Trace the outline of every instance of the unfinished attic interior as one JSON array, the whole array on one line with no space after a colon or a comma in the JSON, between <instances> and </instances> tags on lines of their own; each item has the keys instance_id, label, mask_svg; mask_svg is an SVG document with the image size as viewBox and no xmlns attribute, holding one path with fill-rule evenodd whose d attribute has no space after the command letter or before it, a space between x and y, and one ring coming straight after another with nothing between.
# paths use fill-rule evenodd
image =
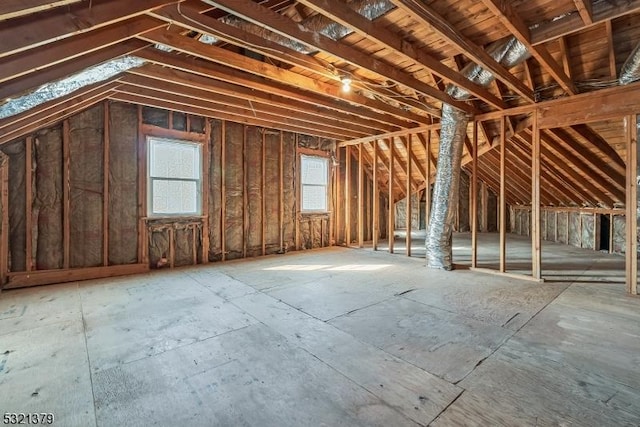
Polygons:
<instances>
[{"instance_id":1,"label":"unfinished attic interior","mask_svg":"<svg viewBox=\"0 0 640 427\"><path fill-rule=\"evenodd\" d=\"M539 425L640 426L640 300L638 296L638 136L640 132L640 0L57 0L0 1L0 403L4 423L73 426L535 426Z\"/></svg>"}]
</instances>

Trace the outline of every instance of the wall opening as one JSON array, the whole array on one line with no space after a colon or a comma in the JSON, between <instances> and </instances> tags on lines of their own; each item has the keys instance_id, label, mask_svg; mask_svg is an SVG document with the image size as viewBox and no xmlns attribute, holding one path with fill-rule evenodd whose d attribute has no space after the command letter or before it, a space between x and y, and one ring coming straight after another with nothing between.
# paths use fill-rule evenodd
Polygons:
<instances>
[{"instance_id":1,"label":"wall opening","mask_svg":"<svg viewBox=\"0 0 640 427\"><path fill-rule=\"evenodd\" d=\"M610 224L610 219L609 215L599 214L600 220L599 222L600 226L600 240L598 249L603 250L610 251L610 229L611 231Z\"/></svg>"}]
</instances>

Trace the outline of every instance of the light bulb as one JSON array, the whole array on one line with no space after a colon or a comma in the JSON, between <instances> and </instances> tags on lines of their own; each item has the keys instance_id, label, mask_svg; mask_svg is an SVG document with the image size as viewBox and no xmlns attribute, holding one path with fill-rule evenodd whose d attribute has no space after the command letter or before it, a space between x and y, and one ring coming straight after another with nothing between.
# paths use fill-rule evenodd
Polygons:
<instances>
[{"instance_id":1,"label":"light bulb","mask_svg":"<svg viewBox=\"0 0 640 427\"><path fill-rule=\"evenodd\" d=\"M342 85L342 91L346 93L350 92L351 88L351 84L352 80L349 78L348 78L345 77L341 79Z\"/></svg>"}]
</instances>

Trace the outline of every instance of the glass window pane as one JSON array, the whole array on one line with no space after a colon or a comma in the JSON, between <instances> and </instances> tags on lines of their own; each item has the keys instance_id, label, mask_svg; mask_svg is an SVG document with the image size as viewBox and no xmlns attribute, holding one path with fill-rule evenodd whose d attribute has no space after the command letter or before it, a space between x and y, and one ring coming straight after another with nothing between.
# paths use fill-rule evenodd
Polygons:
<instances>
[{"instance_id":1,"label":"glass window pane","mask_svg":"<svg viewBox=\"0 0 640 427\"><path fill-rule=\"evenodd\" d=\"M196 179L200 179L200 150L198 144L182 143L168 140L150 139L150 172L152 177L167 178Z\"/></svg>"},{"instance_id":2,"label":"glass window pane","mask_svg":"<svg viewBox=\"0 0 640 427\"><path fill-rule=\"evenodd\" d=\"M319 157L306 156L302 155L301 158L301 179L303 184L326 185L328 177L328 159Z\"/></svg>"},{"instance_id":3,"label":"glass window pane","mask_svg":"<svg viewBox=\"0 0 640 427\"><path fill-rule=\"evenodd\" d=\"M193 181L173 181L153 179L153 191L152 212L155 214L174 214L178 213L191 214L198 214L198 201L197 182Z\"/></svg>"},{"instance_id":4,"label":"glass window pane","mask_svg":"<svg viewBox=\"0 0 640 427\"><path fill-rule=\"evenodd\" d=\"M326 186L303 185L302 192L302 210L315 211L327 211L327 201Z\"/></svg>"}]
</instances>

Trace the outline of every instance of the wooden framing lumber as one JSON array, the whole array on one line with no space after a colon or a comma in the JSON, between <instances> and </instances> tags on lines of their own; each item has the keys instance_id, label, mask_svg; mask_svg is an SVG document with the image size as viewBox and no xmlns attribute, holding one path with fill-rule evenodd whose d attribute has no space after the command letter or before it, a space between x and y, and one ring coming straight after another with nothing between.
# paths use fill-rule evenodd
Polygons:
<instances>
[{"instance_id":1,"label":"wooden framing lumber","mask_svg":"<svg viewBox=\"0 0 640 427\"><path fill-rule=\"evenodd\" d=\"M531 168L532 178L532 203L531 229L532 247L532 277L538 280L542 278L541 267L541 232L540 227L541 219L540 208L541 210L540 189L540 146L541 134L538 125L538 118L537 113L534 113L533 120L532 166Z\"/></svg>"},{"instance_id":2,"label":"wooden framing lumber","mask_svg":"<svg viewBox=\"0 0 640 427\"><path fill-rule=\"evenodd\" d=\"M109 266L109 208L110 196L109 192L110 158L110 103L106 100L104 103L103 128L104 128L103 137L103 192L102 197L103 201L102 212L102 227L103 235L102 258L103 266Z\"/></svg>"},{"instance_id":3,"label":"wooden framing lumber","mask_svg":"<svg viewBox=\"0 0 640 427\"><path fill-rule=\"evenodd\" d=\"M444 92L440 91L386 63L376 59L359 50L352 48L347 45L336 42L329 38L318 33L305 31L295 22L267 8L260 6L249 0L210 0L211 3L235 15L280 34L339 58L355 66L368 70L396 83L410 88L428 97L448 104L468 113L473 113L474 109L466 103L454 99Z\"/></svg>"},{"instance_id":4,"label":"wooden framing lumber","mask_svg":"<svg viewBox=\"0 0 640 427\"><path fill-rule=\"evenodd\" d=\"M110 25L89 33L71 37L4 58L0 60L0 83L28 74L68 61L95 51L107 46L111 46L146 32L163 26L164 22L145 16L140 16L125 21Z\"/></svg>"},{"instance_id":5,"label":"wooden framing lumber","mask_svg":"<svg viewBox=\"0 0 640 427\"><path fill-rule=\"evenodd\" d=\"M62 8L40 15L35 19L29 20L9 21L0 28L0 38L3 42L0 48L0 58L15 54L74 36L85 34L91 31L135 17L142 15L151 10L169 3L173 3L178 0L138 0L134 2L122 2L111 0L95 0L90 3L82 2L69 8Z\"/></svg>"},{"instance_id":6,"label":"wooden framing lumber","mask_svg":"<svg viewBox=\"0 0 640 427\"><path fill-rule=\"evenodd\" d=\"M491 93L487 89L472 82L461 74L447 67L435 58L381 26L367 19L346 4L325 0L300 0L299 2L332 19L333 21L352 29L364 37L368 38L393 51L410 61L415 61L430 71L485 101L494 107L500 109L506 108L506 104L500 99Z\"/></svg>"},{"instance_id":7,"label":"wooden framing lumber","mask_svg":"<svg viewBox=\"0 0 640 427\"><path fill-rule=\"evenodd\" d=\"M171 47L186 54L191 55L233 68L283 83L295 88L309 91L343 101L347 101L388 114L392 117L399 118L399 122L391 119L390 124L399 124L404 127L409 127L416 123L428 124L428 119L408 112L402 109L391 106L384 102L367 98L352 91L348 94L343 93L339 85L325 83L313 78L309 77L262 62L216 46L206 45L190 38L175 33L159 30L142 33L139 38L155 43L160 43ZM390 119L386 118L388 124Z\"/></svg>"},{"instance_id":8,"label":"wooden framing lumber","mask_svg":"<svg viewBox=\"0 0 640 427\"><path fill-rule=\"evenodd\" d=\"M496 15L505 26L528 50L531 54L565 91L570 94L576 94L577 90L570 78L551 55L545 46L535 46L531 44L529 28L513 9L510 3L498 0L483 0L483 2L489 9L492 13Z\"/></svg>"},{"instance_id":9,"label":"wooden framing lumber","mask_svg":"<svg viewBox=\"0 0 640 427\"><path fill-rule=\"evenodd\" d=\"M361 143L358 147L358 247L360 248L364 247L364 206L365 202L364 197L364 167L363 154L364 148Z\"/></svg>"},{"instance_id":10,"label":"wooden framing lumber","mask_svg":"<svg viewBox=\"0 0 640 427\"><path fill-rule=\"evenodd\" d=\"M627 172L626 177L627 181L626 205L626 246L625 250L626 266L625 272L626 278L627 292L632 295L638 295L638 258L637 254L638 248L638 229L637 220L638 184L637 180L638 172L638 161L637 120L638 116L635 113L625 116L626 145L627 157Z\"/></svg>"},{"instance_id":11,"label":"wooden framing lumber","mask_svg":"<svg viewBox=\"0 0 640 427\"><path fill-rule=\"evenodd\" d=\"M63 123L62 160L62 176L63 198L62 216L63 222L63 268L68 270L70 262L70 150L69 152L70 137L69 120L65 119Z\"/></svg>"},{"instance_id":12,"label":"wooden framing lumber","mask_svg":"<svg viewBox=\"0 0 640 427\"><path fill-rule=\"evenodd\" d=\"M32 136L28 136L25 141L25 229L26 233L25 238L25 261L26 271L29 272L33 269L34 264L33 255L33 223L32 219L33 201L33 148L34 142Z\"/></svg>"},{"instance_id":13,"label":"wooden framing lumber","mask_svg":"<svg viewBox=\"0 0 640 427\"><path fill-rule=\"evenodd\" d=\"M393 178L395 175L394 159L395 155L394 143L389 144L389 164L388 168L389 172L388 199L388 250L391 255L394 251L394 243L395 221L395 204L394 191Z\"/></svg>"},{"instance_id":14,"label":"wooden framing lumber","mask_svg":"<svg viewBox=\"0 0 640 427\"><path fill-rule=\"evenodd\" d=\"M2 207L2 213L0 233L0 289L4 288L9 270L9 217L8 213L9 195L9 157L3 153L0 153L0 195Z\"/></svg>"},{"instance_id":15,"label":"wooden framing lumber","mask_svg":"<svg viewBox=\"0 0 640 427\"><path fill-rule=\"evenodd\" d=\"M203 169L202 174L203 179L202 188L202 213L203 217L201 232L202 239L201 250L201 262L205 264L209 262L210 240L210 229L209 212L208 208L210 203L209 193L211 184L210 179L210 170L211 158L210 154L211 146L211 136L212 130L211 121L205 119L205 140L202 146ZM188 126L186 130L190 130Z\"/></svg>"},{"instance_id":16,"label":"wooden framing lumber","mask_svg":"<svg viewBox=\"0 0 640 427\"><path fill-rule=\"evenodd\" d=\"M48 0L4 0L0 6L0 21L11 19L49 10L79 2L82 0L56 0L52 1Z\"/></svg>"},{"instance_id":17,"label":"wooden framing lumber","mask_svg":"<svg viewBox=\"0 0 640 427\"><path fill-rule=\"evenodd\" d=\"M478 172L478 129L477 122L473 122L473 140L472 163L472 169L470 191L471 195L470 206L471 245L471 267L477 267L477 231L478 218L477 220L478 213L477 206ZM429 189L427 186L427 192Z\"/></svg>"},{"instance_id":18,"label":"wooden framing lumber","mask_svg":"<svg viewBox=\"0 0 640 427\"><path fill-rule=\"evenodd\" d=\"M304 80L299 87L303 91L284 83L289 76L286 72L279 75L278 69L256 61L248 63L252 66L248 70L244 70L242 65L246 58L230 55L230 67L225 66L226 62L216 63L206 61L201 57L187 57L170 52L164 52L154 49L144 49L135 54L149 62L185 72L191 75L206 77L248 88L260 92L273 94L285 99L290 98L313 107L323 107L331 110L353 115L357 117L359 122L366 122L367 126L386 132L410 126L410 122L390 114L384 114L385 110L376 110L384 104L372 102L364 104L368 98L364 97L358 97L351 93L347 96L341 95L339 89L332 85ZM196 51L195 47L189 50ZM226 51L222 53L233 53Z\"/></svg>"},{"instance_id":19,"label":"wooden framing lumber","mask_svg":"<svg viewBox=\"0 0 640 427\"><path fill-rule=\"evenodd\" d=\"M141 264L131 264L112 266L104 266L74 269L46 270L27 272L8 273L8 282L3 289L9 289L77 281L137 274L148 272L149 268L147 264Z\"/></svg>"},{"instance_id":20,"label":"wooden framing lumber","mask_svg":"<svg viewBox=\"0 0 640 427\"><path fill-rule=\"evenodd\" d=\"M373 141L373 150L372 173L373 188L372 193L373 193L372 202L372 246L374 251L378 251L379 227L379 200L380 196L379 191L379 187L378 162L377 141Z\"/></svg>"},{"instance_id":21,"label":"wooden framing lumber","mask_svg":"<svg viewBox=\"0 0 640 427\"><path fill-rule=\"evenodd\" d=\"M438 34L451 45L455 47L475 62L481 65L527 101L532 102L534 99L532 90L514 76L504 67L494 60L483 48L464 36L442 17L427 5L418 0L392 0L393 3L407 13L414 19L423 25L430 28Z\"/></svg>"},{"instance_id":22,"label":"wooden framing lumber","mask_svg":"<svg viewBox=\"0 0 640 427\"><path fill-rule=\"evenodd\" d=\"M344 191L345 197L344 213L345 235L345 244L348 248L351 244L351 184L351 165L352 161L351 148L353 147L347 146L345 149L345 187Z\"/></svg>"},{"instance_id":23,"label":"wooden framing lumber","mask_svg":"<svg viewBox=\"0 0 640 427\"><path fill-rule=\"evenodd\" d=\"M220 160L221 168L221 210L220 221L221 255L221 260L225 262L227 250L226 249L226 166L226 120L221 120L221 156Z\"/></svg>"},{"instance_id":24,"label":"wooden framing lumber","mask_svg":"<svg viewBox=\"0 0 640 427\"><path fill-rule=\"evenodd\" d=\"M405 203L406 211L405 225L406 231L405 241L406 249L406 255L410 257L411 255L412 235L411 237L412 225L412 163L411 159L412 149L412 140L410 136L406 142L407 160L406 183L406 205Z\"/></svg>"},{"instance_id":25,"label":"wooden framing lumber","mask_svg":"<svg viewBox=\"0 0 640 427\"><path fill-rule=\"evenodd\" d=\"M501 140L500 147L500 183L499 206L499 231L500 235L499 240L499 253L500 251L499 272L506 272L506 211L507 207L506 194L506 145L507 141L506 134L506 116L500 119L500 136Z\"/></svg>"}]
</instances>

